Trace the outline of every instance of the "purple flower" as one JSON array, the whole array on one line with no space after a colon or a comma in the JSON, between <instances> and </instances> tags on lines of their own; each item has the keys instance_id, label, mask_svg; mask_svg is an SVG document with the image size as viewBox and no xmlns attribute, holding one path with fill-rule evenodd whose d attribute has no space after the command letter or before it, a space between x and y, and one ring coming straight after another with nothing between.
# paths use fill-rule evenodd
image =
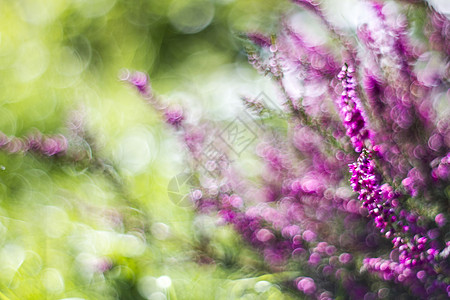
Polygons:
<instances>
[{"instance_id":1,"label":"purple flower","mask_svg":"<svg viewBox=\"0 0 450 300\"><path fill-rule=\"evenodd\" d=\"M41 146L41 149L44 154L50 156L54 155L58 153L66 151L68 143L66 138L64 136L60 135L59 136L51 137L44 138L44 140Z\"/></svg>"},{"instance_id":2,"label":"purple flower","mask_svg":"<svg viewBox=\"0 0 450 300\"><path fill-rule=\"evenodd\" d=\"M68 148L68 142L66 137L62 135L47 136L43 136L38 130L32 134L25 138L12 137L8 137L0 132L0 147L4 150L10 153L30 152L34 152L50 156L65 152Z\"/></svg>"},{"instance_id":3,"label":"purple flower","mask_svg":"<svg viewBox=\"0 0 450 300\"><path fill-rule=\"evenodd\" d=\"M365 145L370 139L370 132L366 126L366 121L363 113L362 106L356 92L356 82L353 76L354 69L345 64L338 76L342 83L343 91L339 102L338 100L338 105L343 122L347 134L350 138L356 152L361 152Z\"/></svg>"},{"instance_id":4,"label":"purple flower","mask_svg":"<svg viewBox=\"0 0 450 300\"><path fill-rule=\"evenodd\" d=\"M441 227L445 225L447 221L443 213L439 213L441 214L437 214L435 218L435 221L438 226Z\"/></svg>"},{"instance_id":5,"label":"purple flower","mask_svg":"<svg viewBox=\"0 0 450 300\"><path fill-rule=\"evenodd\" d=\"M183 119L183 113L180 107L173 107L171 108L167 108L165 111L165 116L167 123L176 127L180 125L182 123Z\"/></svg>"},{"instance_id":6,"label":"purple flower","mask_svg":"<svg viewBox=\"0 0 450 300\"><path fill-rule=\"evenodd\" d=\"M255 32L253 33L248 33L247 36L252 42L259 46L263 48L269 48L271 45L272 44L270 38L263 35L259 33Z\"/></svg>"},{"instance_id":7,"label":"purple flower","mask_svg":"<svg viewBox=\"0 0 450 300\"><path fill-rule=\"evenodd\" d=\"M339 261L344 264L347 264L348 263L353 259L351 254L347 253L342 253L339 257Z\"/></svg>"},{"instance_id":8,"label":"purple flower","mask_svg":"<svg viewBox=\"0 0 450 300\"><path fill-rule=\"evenodd\" d=\"M320 262L321 258L320 254L318 253L312 253L309 258L308 262L309 264L314 266L318 264Z\"/></svg>"},{"instance_id":9,"label":"purple flower","mask_svg":"<svg viewBox=\"0 0 450 300\"><path fill-rule=\"evenodd\" d=\"M131 72L127 70L126 70L121 77L121 80L123 80L127 81L137 88L136 89L141 93L141 95L145 98L150 98L152 97L152 93L148 75L142 72L134 71L136 72Z\"/></svg>"},{"instance_id":10,"label":"purple flower","mask_svg":"<svg viewBox=\"0 0 450 300\"><path fill-rule=\"evenodd\" d=\"M273 79L279 88L286 110L288 133L262 140L256 149L260 165L248 174L231 164L213 176L202 173L201 186L193 197L197 214L218 215L220 225L230 224L247 244L255 248L267 267L276 272L294 270L311 277L298 277L295 282L297 289L309 296L325 300L333 297L327 290L331 286L341 286L349 291L344 297L375 299L377 290L380 298L387 297L387 284L357 274L353 269L361 264L361 259L376 251L381 257L364 259L363 266L383 280L390 280L409 288L412 294L424 298L447 291L442 279L448 270L445 260L450 252L442 230L446 229L445 213L439 213L449 173L448 144L448 123L443 120L434 122L432 109L440 104L432 98L445 93L441 87L435 89L420 82L414 72L421 49L420 45L411 46L404 15L396 14L381 2L371 1L374 18L358 30L359 39L369 51L357 53L355 45L328 22L318 0L293 0L298 4L318 16L333 39L333 43L319 43L309 40L307 32L297 32L289 16L283 20L282 28L275 39L256 33L247 34L248 39L257 45L248 54L249 62L259 71ZM198 168L218 165L218 159L205 158L203 148L211 143L209 123L197 126L183 122L186 112L160 103L151 93L147 75L127 74L126 79L144 96L165 119L179 131L192 155L191 165ZM279 116L261 102L245 98L245 105L259 115ZM350 187L345 172L346 165L355 161L355 151L360 153L357 161L349 166L351 174ZM336 118L331 101L336 98L336 91L342 94L335 101L341 118ZM363 71L361 87L356 81L355 67ZM416 207L431 209L426 215L417 214ZM359 97L363 100L372 119L371 125ZM342 46L341 53L328 48L330 44ZM404 291L391 287L393 298ZM222 158L229 163L228 152L224 151ZM392 244L380 242L380 236L385 237ZM434 221L429 217L432 211L436 211ZM358 195L352 200L351 188ZM341 61L348 61L340 71Z\"/></svg>"},{"instance_id":11,"label":"purple flower","mask_svg":"<svg viewBox=\"0 0 450 300\"><path fill-rule=\"evenodd\" d=\"M314 294L317 288L313 279L309 277L306 277L297 279L298 280L297 287L298 289L308 295Z\"/></svg>"}]
</instances>

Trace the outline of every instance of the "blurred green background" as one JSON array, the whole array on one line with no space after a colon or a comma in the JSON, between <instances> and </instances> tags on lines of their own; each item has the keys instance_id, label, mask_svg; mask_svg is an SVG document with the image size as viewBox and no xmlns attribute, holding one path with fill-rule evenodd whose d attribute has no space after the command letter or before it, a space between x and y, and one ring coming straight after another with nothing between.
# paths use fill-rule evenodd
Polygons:
<instances>
[{"instance_id":1,"label":"blurred green background","mask_svg":"<svg viewBox=\"0 0 450 300\"><path fill-rule=\"evenodd\" d=\"M288 1L228 0L121 1L117 0L0 0L0 130L8 135L23 136L37 129L45 134L61 133L70 137L77 129L85 138L70 146L80 148L79 161L28 154L0 154L0 299L281 299L290 297L282 288L283 274L265 275L265 267L251 250L246 249L230 228L216 225L214 218L195 216L191 209L177 206L167 196L168 181L186 168L175 133L141 100L136 92L117 78L122 68L142 70L150 74L154 90L170 102L180 102L194 113L208 114L210 118L226 118L229 103L240 101L236 95L243 91L255 94L266 82L249 67L238 34L249 31L276 32L280 14L290 7Z\"/></svg>"}]
</instances>

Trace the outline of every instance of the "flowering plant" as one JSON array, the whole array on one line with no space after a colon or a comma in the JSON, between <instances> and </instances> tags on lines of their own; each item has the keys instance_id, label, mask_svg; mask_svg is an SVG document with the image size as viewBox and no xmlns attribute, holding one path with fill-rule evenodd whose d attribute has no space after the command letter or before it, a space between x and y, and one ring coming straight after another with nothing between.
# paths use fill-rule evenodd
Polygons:
<instances>
[{"instance_id":1,"label":"flowering plant","mask_svg":"<svg viewBox=\"0 0 450 300\"><path fill-rule=\"evenodd\" d=\"M450 283L448 257L450 253L449 225L450 139L448 112L441 113L438 108L448 103L449 46L449 20L431 8L424 8L428 17L424 35L428 40L412 38L405 8L422 5L420 1L412 1L407 5L396 6L369 0L363 6L372 18L357 28L356 35L334 25L321 5L313 0L293 1L320 21L325 29L324 41L317 43L296 27L295 18L286 16L279 32L269 37L259 33L246 34L248 60L258 71L272 78L278 88L283 107L282 113L254 98L244 97L244 104L258 120L279 119L287 123L288 134L266 122L262 122L263 132L272 134L261 134L255 151L263 166L257 175L248 176L244 170L232 162L232 153L225 141L210 141L214 127L211 122L194 122L186 118L187 112L182 109L165 105L151 89L147 75L140 72L128 72L121 78L135 86L144 99L163 115L167 123L180 133L181 138L190 154L190 165L199 183L191 192L191 202L197 213L216 216L221 224L231 224L244 241L258 251L271 272L287 272L282 282L308 297L320 299L344 298L361 299L393 298L399 296L410 298L444 299L450 295ZM441 62L442 68L419 67L433 59ZM204 154L211 147L217 150L214 157Z\"/></svg>"}]
</instances>

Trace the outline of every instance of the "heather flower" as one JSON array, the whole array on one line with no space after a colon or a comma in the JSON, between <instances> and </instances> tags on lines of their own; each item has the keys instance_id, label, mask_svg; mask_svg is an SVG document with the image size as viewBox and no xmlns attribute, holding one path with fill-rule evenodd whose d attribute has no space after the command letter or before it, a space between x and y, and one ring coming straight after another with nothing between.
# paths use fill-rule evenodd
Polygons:
<instances>
[{"instance_id":1,"label":"heather flower","mask_svg":"<svg viewBox=\"0 0 450 300\"><path fill-rule=\"evenodd\" d=\"M252 42L259 46L263 48L269 48L272 44L271 39L259 33L255 32L253 33L248 33L247 36Z\"/></svg>"},{"instance_id":2,"label":"heather flower","mask_svg":"<svg viewBox=\"0 0 450 300\"><path fill-rule=\"evenodd\" d=\"M8 143L4 144L3 147L7 152L11 153L15 153L22 152L26 151L26 145L22 139L21 138L13 137L9 139Z\"/></svg>"},{"instance_id":3,"label":"heather flower","mask_svg":"<svg viewBox=\"0 0 450 300\"><path fill-rule=\"evenodd\" d=\"M419 190L423 188L424 184L425 184L424 179L419 171L415 168L414 168L409 171L407 176L402 182L403 186L410 192L412 196L417 196Z\"/></svg>"},{"instance_id":4,"label":"heather flower","mask_svg":"<svg viewBox=\"0 0 450 300\"><path fill-rule=\"evenodd\" d=\"M255 153L261 164L260 172L247 177L246 172L230 162L226 149L217 160L205 159L203 147L210 144L210 124L193 127L183 122L185 116L181 109L172 111L159 103L153 94L150 103L165 116L165 121L181 132L184 141L192 156L194 169L214 167L217 171L211 179L207 173L202 173L201 186L191 195L198 214L217 215L221 225L230 224L258 253L271 270L301 271L312 277L298 277L295 281L297 289L307 295L321 299L331 298L329 291L336 283L348 290L347 296L357 299L386 296L387 286L378 281L376 290L370 290L374 284L351 270L365 257L376 251L381 257L363 259L364 269L380 275L381 280L392 280L408 288L420 298L432 295L431 289L436 289L438 294L446 290L444 275L448 268L443 260L449 250L444 245L442 229L446 226L446 215L423 216L410 206L405 190L413 196L412 201L423 201L435 210L442 207L432 205L432 198L440 191L431 191L430 184L435 183L445 188L448 172L447 126L433 124L434 113L426 107L433 95L430 88L418 81L412 66L420 55L408 39L404 15L387 14L381 3L371 2L375 16L373 24L361 25L358 34L369 53L356 53L356 46L328 22L318 2L300 0L295 2L318 16L345 51L340 57L324 45L313 45L285 19L278 35L270 38L254 32L246 36L257 46L247 51L249 62L259 71L273 79L279 88L289 114L283 115L287 120L289 133L270 140L263 138ZM260 117L264 112L271 118L281 117L262 104L246 96L243 103ZM128 80L146 97L149 78L138 74ZM343 92L336 102L341 122L336 117L327 101L333 100L338 89ZM345 170L346 165L355 160L355 154L350 148L360 153L357 162L350 164L350 190ZM362 87L356 83L356 68L362 71ZM348 61L336 77L341 81L342 89L335 77L342 60ZM384 236L392 245L386 246L378 237ZM223 161L227 162L226 168L216 167ZM352 200L351 188L359 198Z\"/></svg>"},{"instance_id":5,"label":"heather flower","mask_svg":"<svg viewBox=\"0 0 450 300\"><path fill-rule=\"evenodd\" d=\"M343 91L338 105L343 122L347 134L350 138L356 152L361 152L367 141L370 141L370 132L367 127L367 122L363 112L361 103L357 95L356 86L356 82L353 76L354 69L345 64L338 76L342 83Z\"/></svg>"},{"instance_id":6,"label":"heather flower","mask_svg":"<svg viewBox=\"0 0 450 300\"><path fill-rule=\"evenodd\" d=\"M315 283L313 279L309 277L304 277L306 278L299 278L297 285L297 288L301 291L308 295L309 295L313 294L316 290L317 289Z\"/></svg>"},{"instance_id":7,"label":"heather flower","mask_svg":"<svg viewBox=\"0 0 450 300\"><path fill-rule=\"evenodd\" d=\"M124 70L122 74L120 75L120 79L124 81L128 81L131 84L136 87L136 88L140 93L143 97L145 99L149 99L152 97L152 93L148 75L142 72L131 72L127 70Z\"/></svg>"},{"instance_id":8,"label":"heather flower","mask_svg":"<svg viewBox=\"0 0 450 300\"><path fill-rule=\"evenodd\" d=\"M67 140L64 136L60 135L59 136L51 137L44 138L44 140L41 146L42 152L48 156L52 156L58 153L66 151L67 147Z\"/></svg>"},{"instance_id":9,"label":"heather flower","mask_svg":"<svg viewBox=\"0 0 450 300\"><path fill-rule=\"evenodd\" d=\"M432 48L442 52L443 53L450 57L450 43L449 39L450 33L450 22L448 17L435 11L430 8L429 14L430 18L429 19L429 23L426 28L426 32L428 35L429 41Z\"/></svg>"},{"instance_id":10,"label":"heather flower","mask_svg":"<svg viewBox=\"0 0 450 300\"><path fill-rule=\"evenodd\" d=\"M43 139L42 134L39 132L37 132L33 134L28 136L27 139L28 149L32 151L40 151L42 147L42 143Z\"/></svg>"},{"instance_id":11,"label":"heather flower","mask_svg":"<svg viewBox=\"0 0 450 300\"><path fill-rule=\"evenodd\" d=\"M439 213L441 214L437 214L435 218L435 221L438 226L441 227L445 225L447 221L444 215L445 214Z\"/></svg>"},{"instance_id":12,"label":"heather flower","mask_svg":"<svg viewBox=\"0 0 450 300\"><path fill-rule=\"evenodd\" d=\"M436 159L432 161L431 165L433 168L431 174L431 175L434 180L439 180L437 179L444 180L448 180L450 177L450 153L447 154L447 155L441 158L436 158Z\"/></svg>"},{"instance_id":13,"label":"heather flower","mask_svg":"<svg viewBox=\"0 0 450 300\"><path fill-rule=\"evenodd\" d=\"M386 85L381 76L374 74L374 72L365 69L365 74L363 83L364 89L367 95L371 107L377 115L383 114L387 104L384 103L384 96Z\"/></svg>"},{"instance_id":14,"label":"heather flower","mask_svg":"<svg viewBox=\"0 0 450 300\"><path fill-rule=\"evenodd\" d=\"M320 262L321 258L320 254L316 253L312 253L309 258L308 262L310 265L314 265L314 266L318 264Z\"/></svg>"},{"instance_id":15,"label":"heather flower","mask_svg":"<svg viewBox=\"0 0 450 300\"><path fill-rule=\"evenodd\" d=\"M352 259L352 258L351 254L347 253L342 253L339 257L339 261L344 264L345 264L349 263Z\"/></svg>"},{"instance_id":16,"label":"heather flower","mask_svg":"<svg viewBox=\"0 0 450 300\"><path fill-rule=\"evenodd\" d=\"M183 113L181 109L182 108L176 107L172 107L174 108L170 108L166 109L165 114L165 116L167 123L173 126L179 126L183 120Z\"/></svg>"},{"instance_id":17,"label":"heather flower","mask_svg":"<svg viewBox=\"0 0 450 300\"><path fill-rule=\"evenodd\" d=\"M12 137L8 137L0 132L0 148L5 151L9 153L29 152L33 152L42 154L46 156L54 156L54 155L66 152L68 148L68 142L66 137L62 135L47 136L43 136L39 131L34 132L36 133L31 134L25 138Z\"/></svg>"},{"instance_id":18,"label":"heather flower","mask_svg":"<svg viewBox=\"0 0 450 300\"><path fill-rule=\"evenodd\" d=\"M161 112L165 119L168 124L176 127L180 126L184 119L182 107L178 106L167 106L162 104L153 94L148 76L145 73L137 71L133 72L126 70L120 75L120 79L128 82L136 88L144 99L145 99L157 110Z\"/></svg>"},{"instance_id":19,"label":"heather flower","mask_svg":"<svg viewBox=\"0 0 450 300\"><path fill-rule=\"evenodd\" d=\"M385 236L392 240L393 246L399 250L398 263L395 263L393 269L378 268L378 264L374 264L374 260L365 260L365 266L369 269L375 271L383 271L382 278L389 280L393 279L411 284L409 278L415 278L412 272L425 271L428 277L436 277L436 272L432 267L439 252L428 239L424 234L424 230L416 225L417 220L416 216L403 210L397 215L394 208L398 206L396 199L400 196L395 193L391 187L386 184L379 186L380 177L376 170L376 166L370 153L364 150L357 162L349 166L352 174L351 183L355 192L358 192L360 201L363 201L363 206L367 208L370 216L374 218L376 226L381 229L381 232L386 232ZM400 273L397 269L402 268Z\"/></svg>"}]
</instances>

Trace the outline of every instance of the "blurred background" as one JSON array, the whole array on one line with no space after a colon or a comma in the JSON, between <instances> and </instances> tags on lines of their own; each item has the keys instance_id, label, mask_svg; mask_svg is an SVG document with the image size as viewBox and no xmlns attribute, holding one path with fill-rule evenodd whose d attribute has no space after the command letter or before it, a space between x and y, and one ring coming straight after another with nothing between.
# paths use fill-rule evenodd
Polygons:
<instances>
[{"instance_id":1,"label":"blurred background","mask_svg":"<svg viewBox=\"0 0 450 300\"><path fill-rule=\"evenodd\" d=\"M168 195L168 185L175 176L186 171L185 155L174 133L134 90L117 79L124 68L144 71L150 75L153 90L169 103L180 103L195 117L205 116L213 120L229 120L240 108L240 96L255 96L264 91L271 100L277 96L274 88L248 64L241 35L245 32L276 33L282 16L295 9L289 1L267 0L173 0L169 1L147 0L0 0L0 131L9 136L24 136L37 130L45 134L63 134L71 138L70 158L0 152L0 299L288 299L297 297L277 283L292 275L266 273L256 253L246 247L229 227L217 225L216 220L207 216L196 216L190 208L174 202ZM344 17L341 27L354 28L358 17L351 9L356 1L343 1L335 16ZM438 0L443 12L450 13L447 2ZM330 12L334 10L333 1L326 1Z\"/></svg>"},{"instance_id":2,"label":"blurred background","mask_svg":"<svg viewBox=\"0 0 450 300\"><path fill-rule=\"evenodd\" d=\"M141 70L150 74L154 91L164 96L164 100L189 106L192 113L205 114L212 118L228 119L234 109L229 101L239 103L239 93L256 95L267 82L249 66L239 35L247 31L276 32L279 16L290 7L288 1L228 0L175 0L171 1L143 0L27 0L13 1L1 0L0 5L0 130L7 135L22 137L37 130L45 134L82 135L79 144L69 146L79 151L71 154L76 160L30 154L0 154L0 299L229 299L263 295L281 299L280 289L260 274L257 257L244 247L228 227L217 227L213 219L195 217L191 209L174 204L167 195L169 181L186 168L180 145L173 133L131 87L118 80L122 68ZM202 254L209 251L224 258L217 262Z\"/></svg>"}]
</instances>

